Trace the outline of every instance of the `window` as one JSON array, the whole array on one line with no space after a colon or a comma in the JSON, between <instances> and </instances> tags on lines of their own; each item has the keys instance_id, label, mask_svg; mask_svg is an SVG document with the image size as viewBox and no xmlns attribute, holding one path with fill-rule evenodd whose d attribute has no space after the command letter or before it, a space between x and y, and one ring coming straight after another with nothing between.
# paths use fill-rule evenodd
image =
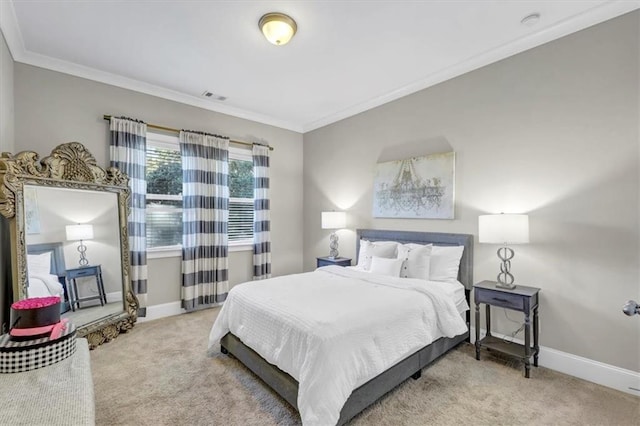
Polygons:
<instances>
[{"instance_id":1,"label":"window","mask_svg":"<svg viewBox=\"0 0 640 426\"><path fill-rule=\"evenodd\" d=\"M253 219L254 213L253 162L251 153L246 150L242 150L234 148L230 148L229 173L229 190L230 194L229 207L229 220L228 233L230 245L249 245L253 244Z\"/></svg>"},{"instance_id":2,"label":"window","mask_svg":"<svg viewBox=\"0 0 640 426\"><path fill-rule=\"evenodd\" d=\"M148 249L159 248L178 248L182 242L182 172L178 138L147 133L147 160L146 176L147 184L146 207L146 237Z\"/></svg>"},{"instance_id":3,"label":"window","mask_svg":"<svg viewBox=\"0 0 640 426\"><path fill-rule=\"evenodd\" d=\"M182 171L178 137L147 133L147 168L146 229L147 248L153 250L179 249L182 241ZM228 234L230 246L244 246L253 244L253 163L251 151L230 146L229 155L229 215Z\"/></svg>"}]
</instances>

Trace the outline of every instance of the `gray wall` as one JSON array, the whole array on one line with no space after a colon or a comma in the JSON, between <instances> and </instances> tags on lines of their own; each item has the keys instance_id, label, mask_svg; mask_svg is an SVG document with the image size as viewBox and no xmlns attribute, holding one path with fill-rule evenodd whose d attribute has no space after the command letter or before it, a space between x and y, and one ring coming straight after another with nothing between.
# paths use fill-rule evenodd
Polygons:
<instances>
[{"instance_id":1,"label":"gray wall","mask_svg":"<svg viewBox=\"0 0 640 426\"><path fill-rule=\"evenodd\" d=\"M14 62L3 35L0 31L0 152L12 152L14 149Z\"/></svg>"},{"instance_id":2,"label":"gray wall","mask_svg":"<svg viewBox=\"0 0 640 426\"><path fill-rule=\"evenodd\" d=\"M3 35L0 31L0 152L12 152L14 148L14 63ZM4 330L5 318L4 319L5 303L9 303L9 298L6 292L11 287L10 271L9 266L10 254L8 236L9 231L7 222L4 217L0 217L0 335Z\"/></svg>"},{"instance_id":3,"label":"gray wall","mask_svg":"<svg viewBox=\"0 0 640 426\"><path fill-rule=\"evenodd\" d=\"M85 144L103 166L108 160L107 126L101 114L126 115L173 127L211 131L246 140L264 139L274 147L272 172L273 262L275 276L300 271L313 269L316 257L328 253L328 233L320 229L320 211L331 209L349 210L349 230L339 231L341 254L354 257L356 227L477 233L477 215L487 212L528 212L531 218L531 244L516 247L513 271L519 283L541 287L541 345L640 372L638 319L624 317L619 309L627 298L640 298L639 253L640 234L639 145L639 12L635 12L529 51L404 98L304 135L304 152L300 134L21 64L13 64L3 39L0 45L2 64L0 79L0 150L13 151L32 149L46 154L59 143L76 140ZM371 213L373 173L376 162L448 150L456 151L456 219L451 221L372 219ZM150 305L179 300L180 259L174 258L149 261ZM475 244L475 280L494 279L498 266L494 246ZM242 252L230 255L231 280L234 284L250 277L250 254ZM497 331L507 333L519 327L498 314ZM15 92L15 127L11 111L14 101Z\"/></svg>"},{"instance_id":4,"label":"gray wall","mask_svg":"<svg viewBox=\"0 0 640 426\"><path fill-rule=\"evenodd\" d=\"M620 308L627 299L640 297L639 206L639 12L635 12L523 53L304 135L305 271L314 268L314 257L328 253L328 233L320 228L320 211L332 209L347 209L350 230L339 231L341 253L349 257L355 256L354 228L364 228L477 233L478 214L506 212L530 214L531 244L516 246L512 270L519 284L541 287L541 345L634 371L640 371L640 326L637 318L624 317ZM375 163L448 150L456 151L456 220L372 219L372 192ZM475 281L495 279L499 265L494 245L475 244ZM507 335L520 326L506 320L503 312L496 310L497 331ZM521 316L512 311L509 318L521 320Z\"/></svg>"},{"instance_id":5,"label":"gray wall","mask_svg":"<svg viewBox=\"0 0 640 426\"><path fill-rule=\"evenodd\" d=\"M102 119L103 114L123 115L170 127L207 131L225 135L235 139L249 141L264 140L276 149L271 153L272 263L274 276L299 272L302 268L302 158L302 134L242 119L75 77L22 64L15 63L15 151L34 150L45 155L61 142L80 141L94 154L99 165L108 165L108 123ZM174 302L180 299L180 258L149 259L149 283L148 306ZM232 252L230 256L230 279L233 284L251 279L251 256L246 252Z\"/></svg>"}]
</instances>

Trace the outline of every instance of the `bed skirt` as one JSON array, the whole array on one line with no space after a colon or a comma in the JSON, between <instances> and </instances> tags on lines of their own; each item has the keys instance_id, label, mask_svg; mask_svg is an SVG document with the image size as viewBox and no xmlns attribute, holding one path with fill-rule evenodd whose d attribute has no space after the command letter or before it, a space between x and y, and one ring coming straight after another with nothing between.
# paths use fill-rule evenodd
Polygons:
<instances>
[{"instance_id":1,"label":"bed skirt","mask_svg":"<svg viewBox=\"0 0 640 426\"><path fill-rule=\"evenodd\" d=\"M468 341L470 334L468 330L466 333L451 338L443 337L430 344L404 359L353 391L341 411L338 425L344 424L377 400L410 377L418 378L422 369L464 341ZM235 335L228 333L220 341L223 353L229 352L266 383L270 387L297 410L298 382L291 376L265 360L258 354L239 340Z\"/></svg>"}]
</instances>

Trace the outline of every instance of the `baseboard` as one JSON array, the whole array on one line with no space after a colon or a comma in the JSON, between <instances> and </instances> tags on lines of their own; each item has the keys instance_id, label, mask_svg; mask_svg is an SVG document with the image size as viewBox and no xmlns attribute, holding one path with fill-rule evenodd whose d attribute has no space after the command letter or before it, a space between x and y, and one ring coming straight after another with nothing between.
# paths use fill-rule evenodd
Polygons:
<instances>
[{"instance_id":1,"label":"baseboard","mask_svg":"<svg viewBox=\"0 0 640 426\"><path fill-rule=\"evenodd\" d=\"M640 373L610 365L575 355L550 348L540 346L539 365L544 367L588 381L634 395L640 396ZM475 343L475 329L471 326L471 342ZM524 344L523 340L517 339L512 339L508 339L520 344ZM498 333L492 332L494 336L503 338L507 337ZM481 335L484 335L485 330L481 329Z\"/></svg>"},{"instance_id":2,"label":"baseboard","mask_svg":"<svg viewBox=\"0 0 640 426\"><path fill-rule=\"evenodd\" d=\"M539 365L569 375L630 394L640 396L640 373L610 365L550 348L540 346ZM181 301L174 302L147 307L147 317L137 318L140 323L170 316L182 314L186 312L181 306ZM470 331L471 344L475 342L475 329L471 326ZM492 334L497 337L505 338L506 336L493 332ZM516 343L523 344L522 339L512 339ZM481 329L481 334L484 335L485 330Z\"/></svg>"},{"instance_id":3,"label":"baseboard","mask_svg":"<svg viewBox=\"0 0 640 426\"><path fill-rule=\"evenodd\" d=\"M122 291L118 291L116 292L105 293L106 298L109 303L122 300Z\"/></svg>"},{"instance_id":4,"label":"baseboard","mask_svg":"<svg viewBox=\"0 0 640 426\"><path fill-rule=\"evenodd\" d=\"M186 312L181 306L181 302L179 301L164 304L149 306L146 309L146 317L139 317L137 321L140 322L144 322L162 318L170 316L178 315Z\"/></svg>"}]
</instances>

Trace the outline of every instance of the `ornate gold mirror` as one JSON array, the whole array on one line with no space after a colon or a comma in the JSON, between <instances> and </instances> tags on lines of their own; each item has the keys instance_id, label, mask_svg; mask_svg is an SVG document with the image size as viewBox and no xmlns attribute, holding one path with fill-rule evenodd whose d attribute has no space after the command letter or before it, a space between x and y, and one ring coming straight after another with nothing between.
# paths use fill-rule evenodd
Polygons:
<instances>
[{"instance_id":1,"label":"ornate gold mirror","mask_svg":"<svg viewBox=\"0 0 640 426\"><path fill-rule=\"evenodd\" d=\"M130 193L127 183L128 177L114 167L104 169L98 166L92 154L79 142L70 142L58 146L46 157L41 160L36 152L24 151L14 155L4 152L0 158L0 213L9 220L12 263L13 300L35 297L59 295L62 301L62 317L67 318L78 327L78 335L87 338L92 349L132 328L137 318L138 300L131 290L127 222Z\"/></svg>"}]
</instances>

